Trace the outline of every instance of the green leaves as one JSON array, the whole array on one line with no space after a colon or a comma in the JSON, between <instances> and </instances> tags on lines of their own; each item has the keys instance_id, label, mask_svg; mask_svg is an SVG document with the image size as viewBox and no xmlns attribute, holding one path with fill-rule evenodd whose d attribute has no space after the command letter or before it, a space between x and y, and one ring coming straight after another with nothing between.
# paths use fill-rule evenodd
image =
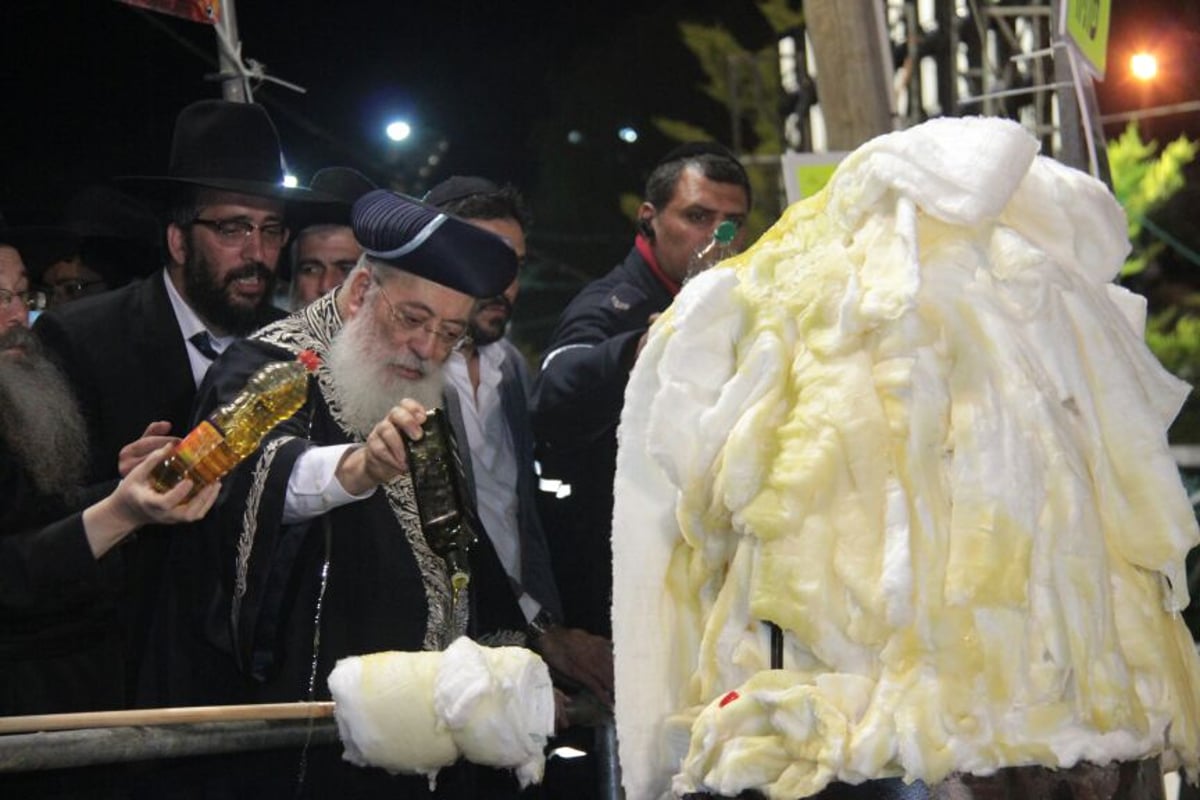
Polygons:
<instances>
[{"instance_id":1,"label":"green leaves","mask_svg":"<svg viewBox=\"0 0 1200 800\"><path fill-rule=\"evenodd\" d=\"M1158 143L1141 141L1136 122L1132 122L1115 142L1110 142L1107 149L1115 196L1125 210L1128 218L1128 236L1135 246L1134 256L1122 271L1122 275L1135 274L1143 269L1147 260L1144 253L1138 257L1137 240L1142 231L1145 216L1185 185L1183 167L1192 161L1200 150L1200 142L1193 142L1181 137L1167 145L1160 156L1155 157Z\"/></svg>"}]
</instances>

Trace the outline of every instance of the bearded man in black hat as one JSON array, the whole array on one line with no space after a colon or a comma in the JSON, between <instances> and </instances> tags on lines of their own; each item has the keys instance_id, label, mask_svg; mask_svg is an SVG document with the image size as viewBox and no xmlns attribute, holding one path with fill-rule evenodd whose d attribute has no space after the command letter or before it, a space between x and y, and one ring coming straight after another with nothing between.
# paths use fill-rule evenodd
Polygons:
<instances>
[{"instance_id":1,"label":"bearded man in black hat","mask_svg":"<svg viewBox=\"0 0 1200 800\"><path fill-rule=\"evenodd\" d=\"M377 189L355 203L352 227L365 253L342 287L232 346L208 375L197 406L197 417L230 400L259 366L310 350L322 358L303 408L272 430L260 448L225 478L226 489L200 536L175 536L170 560L182 579L168 585L186 587L186 572L203 574L209 584L182 589L164 605L183 615L162 629L205 632L206 641L174 642L163 670L169 704L296 701L331 697L325 680L339 658L370 652L440 650L458 636L510 633L505 643L517 643L526 624L505 573L487 537L481 534L470 550L470 583L456 594L446 562L421 527L403 441L421 438L428 408L440 407L457 428L461 425L456 396L442 385L442 365L466 334L474 299L500 294L516 277L515 252L498 236L395 193ZM428 780L354 767L341 760L341 746L309 750L306 791L317 796L429 797ZM295 780L296 754L287 754L274 770L261 765L238 775L286 782ZM211 678L223 659L241 676L220 684ZM457 780L452 770L438 779L446 787ZM264 797L279 788L258 785Z\"/></svg>"},{"instance_id":2,"label":"bearded man in black hat","mask_svg":"<svg viewBox=\"0 0 1200 800\"><path fill-rule=\"evenodd\" d=\"M167 217L165 233L167 263L161 272L117 290L51 310L39 317L34 329L67 375L88 423L90 481L94 483L118 478L118 456L124 444L142 436L186 433L196 389L213 359L234 340L283 315L269 304L278 257L288 238L286 215L299 204L323 199L305 190L284 188L280 144L274 127L262 106L207 99L189 105L177 116L167 176L121 179L124 189L145 199ZM150 609L154 601L165 544L162 536L142 536L122 548L130 583L128 609L130 664L139 661Z\"/></svg>"}]
</instances>

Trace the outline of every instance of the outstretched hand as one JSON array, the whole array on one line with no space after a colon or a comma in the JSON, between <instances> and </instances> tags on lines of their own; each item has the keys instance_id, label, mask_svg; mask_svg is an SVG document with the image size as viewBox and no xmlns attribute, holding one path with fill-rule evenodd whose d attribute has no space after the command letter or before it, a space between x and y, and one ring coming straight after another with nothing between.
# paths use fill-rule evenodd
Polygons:
<instances>
[{"instance_id":1,"label":"outstretched hand","mask_svg":"<svg viewBox=\"0 0 1200 800\"><path fill-rule=\"evenodd\" d=\"M533 642L533 647L552 669L589 690L604 703L611 707L613 700L613 661L612 646L609 640L580 629L554 625L549 628Z\"/></svg>"},{"instance_id":2,"label":"outstretched hand","mask_svg":"<svg viewBox=\"0 0 1200 800\"><path fill-rule=\"evenodd\" d=\"M173 524L198 520L210 510L220 490L219 482L207 486L190 499L185 499L193 486L191 479L185 479L165 493L158 492L151 483L151 472L170 452L172 444L164 444L144 457L110 494L83 511L82 518L85 535L94 557L99 558L133 531L146 524Z\"/></svg>"},{"instance_id":3,"label":"outstretched hand","mask_svg":"<svg viewBox=\"0 0 1200 800\"><path fill-rule=\"evenodd\" d=\"M178 437L167 435L172 427L169 421L156 421L149 424L140 438L128 444L119 451L118 458L118 472L121 477L126 477L148 455L165 445L174 444L179 441Z\"/></svg>"},{"instance_id":4,"label":"outstretched hand","mask_svg":"<svg viewBox=\"0 0 1200 800\"><path fill-rule=\"evenodd\" d=\"M192 499L186 499L194 483L189 479L185 479L165 493L161 493L154 488L149 473L169 454L172 444L166 444L150 452L119 484L112 496L124 514L137 526L149 524L171 524L194 521L201 518L210 510L219 492L220 482L215 482L203 488Z\"/></svg>"},{"instance_id":5,"label":"outstretched hand","mask_svg":"<svg viewBox=\"0 0 1200 800\"><path fill-rule=\"evenodd\" d=\"M339 464L335 474L342 487L352 494L360 494L392 480L408 471L403 437L418 440L424 435L421 426L427 415L424 406L412 399L404 399L390 410L383 420L376 424L369 434L363 447L355 448L349 451Z\"/></svg>"}]
</instances>

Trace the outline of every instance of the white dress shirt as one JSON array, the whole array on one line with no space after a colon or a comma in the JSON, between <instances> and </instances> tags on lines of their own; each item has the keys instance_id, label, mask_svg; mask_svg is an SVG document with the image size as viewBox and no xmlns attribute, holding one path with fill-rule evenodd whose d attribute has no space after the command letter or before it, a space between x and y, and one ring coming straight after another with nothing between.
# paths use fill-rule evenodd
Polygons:
<instances>
[{"instance_id":1,"label":"white dress shirt","mask_svg":"<svg viewBox=\"0 0 1200 800\"><path fill-rule=\"evenodd\" d=\"M502 408L500 386L502 378L501 366L506 356L502 348L484 345L476 350L479 356L479 385L477 391L472 387L465 356L460 352L453 352L445 366L445 378L458 392L462 400L462 414L470 451L480 519L507 574L516 582L521 583L521 547L518 513L517 465L512 438ZM518 601L528 621L540 611L540 603L524 592Z\"/></svg>"},{"instance_id":2,"label":"white dress shirt","mask_svg":"<svg viewBox=\"0 0 1200 800\"><path fill-rule=\"evenodd\" d=\"M198 388L212 361L205 355L190 341L191 337L200 332L207 332L214 350L220 355L237 337L233 336L218 336L210 331L205 324L191 308L175 288L167 271L163 269L162 276L165 283L169 300L180 328L195 383Z\"/></svg>"}]
</instances>

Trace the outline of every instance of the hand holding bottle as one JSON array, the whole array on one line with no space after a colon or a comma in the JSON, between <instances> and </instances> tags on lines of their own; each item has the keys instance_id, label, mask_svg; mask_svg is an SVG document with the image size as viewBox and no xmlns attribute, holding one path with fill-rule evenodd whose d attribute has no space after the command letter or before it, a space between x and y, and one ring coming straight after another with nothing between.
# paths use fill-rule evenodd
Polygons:
<instances>
[{"instance_id":1,"label":"hand holding bottle","mask_svg":"<svg viewBox=\"0 0 1200 800\"><path fill-rule=\"evenodd\" d=\"M189 497L193 487L190 480L185 479L165 493L156 490L151 474L161 460L167 457L172 446L168 444L161 447L142 460L118 485L109 495L83 511L82 518L86 538L95 558L99 558L133 531L146 524L170 524L195 521L203 517L212 507L220 488L220 482L214 482Z\"/></svg>"},{"instance_id":2,"label":"hand holding bottle","mask_svg":"<svg viewBox=\"0 0 1200 800\"><path fill-rule=\"evenodd\" d=\"M737 223L730 219L726 219L719 223L714 230L712 238L706 245L697 251L689 260L684 279L684 283L706 269L733 255L735 251L733 241L737 234L738 228Z\"/></svg>"},{"instance_id":3,"label":"hand holding bottle","mask_svg":"<svg viewBox=\"0 0 1200 800\"><path fill-rule=\"evenodd\" d=\"M173 445L179 441L179 437L168 435L172 425L167 421L156 421L149 424L140 438L128 444L119 451L118 458L118 472L121 477L126 476L151 453L168 444Z\"/></svg>"},{"instance_id":4,"label":"hand holding bottle","mask_svg":"<svg viewBox=\"0 0 1200 800\"><path fill-rule=\"evenodd\" d=\"M387 482L408 471L404 442L404 436L419 439L423 435L421 426L426 418L427 411L417 400L405 399L390 410L386 417L373 427L363 447L357 447L349 451L339 464L335 472L335 477L347 492L358 495Z\"/></svg>"},{"instance_id":5,"label":"hand holding bottle","mask_svg":"<svg viewBox=\"0 0 1200 800\"><path fill-rule=\"evenodd\" d=\"M296 413L305 404L308 388L308 376L318 368L320 361L313 351L306 350L299 353L294 361L271 362L258 369L250 378L245 388L229 403L218 408L179 442L153 470L152 479L157 491L166 492L185 479L192 481L192 493L224 476L258 447L265 436L275 425Z\"/></svg>"}]
</instances>

